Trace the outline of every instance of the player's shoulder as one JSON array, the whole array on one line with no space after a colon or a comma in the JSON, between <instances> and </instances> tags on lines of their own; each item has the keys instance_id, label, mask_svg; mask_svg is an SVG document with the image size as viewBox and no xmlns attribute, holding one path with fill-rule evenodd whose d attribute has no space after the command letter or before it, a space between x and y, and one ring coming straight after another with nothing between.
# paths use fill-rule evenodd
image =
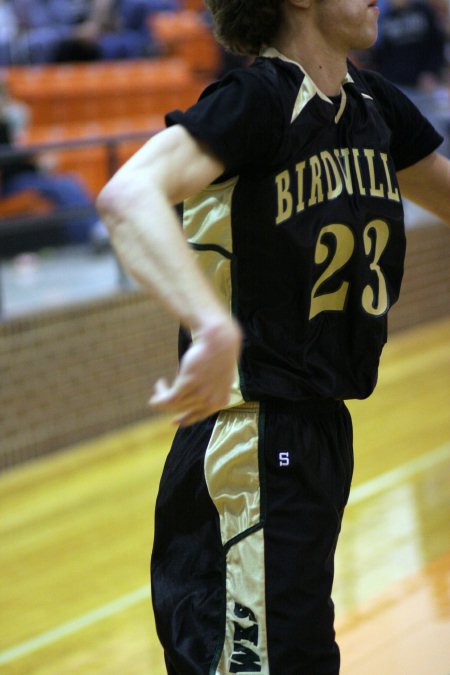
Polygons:
<instances>
[{"instance_id":1,"label":"player's shoulder","mask_svg":"<svg viewBox=\"0 0 450 675\"><path fill-rule=\"evenodd\" d=\"M280 59L261 57L256 57L250 66L233 69L220 79L209 85L201 95L201 99L213 94L230 89L240 89L244 97L259 101L263 104L268 103L277 107L284 107L291 98L295 100L299 86L304 75L300 69L294 64L284 62Z\"/></svg>"},{"instance_id":2,"label":"player's shoulder","mask_svg":"<svg viewBox=\"0 0 450 675\"><path fill-rule=\"evenodd\" d=\"M249 70L254 76L276 88L283 87L298 87L306 76L298 64L275 56L262 56L256 58Z\"/></svg>"},{"instance_id":3,"label":"player's shoulder","mask_svg":"<svg viewBox=\"0 0 450 675\"><path fill-rule=\"evenodd\" d=\"M395 85L378 72L368 69L362 69L358 68L353 64L349 62L348 70L350 75L357 86L364 92L370 95L381 105L391 104L403 95Z\"/></svg>"},{"instance_id":4,"label":"player's shoulder","mask_svg":"<svg viewBox=\"0 0 450 675\"><path fill-rule=\"evenodd\" d=\"M408 97L395 85L378 72L367 69L359 69L352 65L350 65L348 70L353 80L362 93L370 96L374 101L377 107L389 126L396 123L396 120L403 115L405 109L411 110L412 104Z\"/></svg>"}]
</instances>

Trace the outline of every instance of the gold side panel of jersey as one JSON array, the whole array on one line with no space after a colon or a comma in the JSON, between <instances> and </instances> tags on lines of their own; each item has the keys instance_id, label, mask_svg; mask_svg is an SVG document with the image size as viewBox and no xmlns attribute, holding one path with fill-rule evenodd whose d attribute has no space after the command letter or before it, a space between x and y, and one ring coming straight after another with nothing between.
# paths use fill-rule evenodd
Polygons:
<instances>
[{"instance_id":1,"label":"gold side panel of jersey","mask_svg":"<svg viewBox=\"0 0 450 675\"><path fill-rule=\"evenodd\" d=\"M225 182L212 185L201 192L189 198L184 202L183 219L183 228L190 245L195 249L198 263L224 305L232 314L232 288L231 269L233 250L231 214L232 200L234 189L238 181L238 176ZM229 406L234 406L244 402L240 388L238 367L236 363L234 382L229 401Z\"/></svg>"}]
</instances>

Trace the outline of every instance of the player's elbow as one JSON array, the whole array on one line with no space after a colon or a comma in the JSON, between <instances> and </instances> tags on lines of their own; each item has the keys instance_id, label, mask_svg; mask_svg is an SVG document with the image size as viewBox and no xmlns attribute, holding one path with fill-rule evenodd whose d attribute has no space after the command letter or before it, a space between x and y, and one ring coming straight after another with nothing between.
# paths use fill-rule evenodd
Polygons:
<instances>
[{"instance_id":1,"label":"player's elbow","mask_svg":"<svg viewBox=\"0 0 450 675\"><path fill-rule=\"evenodd\" d=\"M136 219L141 219L144 212L151 219L160 204L174 204L178 201L180 180L175 169L179 167L173 157L176 148L175 142L180 133L171 133L167 130L153 137L132 157L124 164L99 193L96 203L99 214L112 235L118 225L132 225Z\"/></svg>"},{"instance_id":2,"label":"player's elbow","mask_svg":"<svg viewBox=\"0 0 450 675\"><path fill-rule=\"evenodd\" d=\"M96 200L96 206L99 216L110 232L115 228L120 210L120 203L121 199L119 186L115 186L113 181L108 182L100 192Z\"/></svg>"},{"instance_id":3,"label":"player's elbow","mask_svg":"<svg viewBox=\"0 0 450 675\"><path fill-rule=\"evenodd\" d=\"M148 209L153 197L161 189L157 181L152 178L152 171L146 171L144 177L141 170L124 167L104 186L97 197L96 204L99 215L112 235L118 226L130 224L135 220L137 214Z\"/></svg>"}]
</instances>

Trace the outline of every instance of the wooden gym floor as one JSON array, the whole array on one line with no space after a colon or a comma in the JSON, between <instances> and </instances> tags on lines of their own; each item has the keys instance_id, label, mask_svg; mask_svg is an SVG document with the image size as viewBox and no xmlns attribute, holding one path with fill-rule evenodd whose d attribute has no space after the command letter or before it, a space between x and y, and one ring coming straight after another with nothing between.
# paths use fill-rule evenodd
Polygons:
<instances>
[{"instance_id":1,"label":"wooden gym floor","mask_svg":"<svg viewBox=\"0 0 450 675\"><path fill-rule=\"evenodd\" d=\"M173 431L166 419L142 423L13 470L0 477L0 554L1 576L0 615L0 672L10 675L164 675L163 661L153 625L148 586L148 561L152 538L153 508L161 469ZM356 473L338 552L335 591L338 636L343 658L342 675L450 675L450 492L449 488L450 444L449 384L450 366L450 319L434 324L396 335L385 349L377 392L367 401L350 403L355 425Z\"/></svg>"}]
</instances>

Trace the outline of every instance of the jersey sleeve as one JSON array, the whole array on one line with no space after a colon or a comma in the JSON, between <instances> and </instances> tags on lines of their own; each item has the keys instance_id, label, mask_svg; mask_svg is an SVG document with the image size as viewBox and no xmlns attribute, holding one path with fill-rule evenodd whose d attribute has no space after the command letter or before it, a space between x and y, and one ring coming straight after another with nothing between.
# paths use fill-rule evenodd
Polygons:
<instances>
[{"instance_id":1,"label":"jersey sleeve","mask_svg":"<svg viewBox=\"0 0 450 675\"><path fill-rule=\"evenodd\" d=\"M248 69L240 69L232 72L219 82L209 86L203 93L197 103L184 112L177 110L166 114L166 126L181 124L196 138L206 143L225 165L224 177L230 177L252 167L258 167L270 161L277 152L282 134L282 125L280 121L281 109L274 91L268 82Z\"/></svg>"},{"instance_id":2,"label":"jersey sleeve","mask_svg":"<svg viewBox=\"0 0 450 675\"><path fill-rule=\"evenodd\" d=\"M384 117L392 133L391 142L391 152L397 172L413 165L437 149L442 142L443 138L409 98L393 84L377 73L370 71L363 71L363 75L374 97L380 106Z\"/></svg>"}]
</instances>

